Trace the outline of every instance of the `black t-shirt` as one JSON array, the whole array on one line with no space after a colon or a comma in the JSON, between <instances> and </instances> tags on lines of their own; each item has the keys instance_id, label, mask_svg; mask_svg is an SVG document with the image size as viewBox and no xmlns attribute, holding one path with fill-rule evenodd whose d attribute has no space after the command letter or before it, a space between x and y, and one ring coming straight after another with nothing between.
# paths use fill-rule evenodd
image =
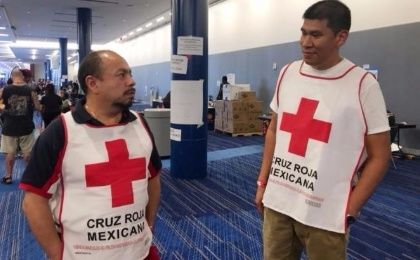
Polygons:
<instances>
[{"instance_id":1,"label":"black t-shirt","mask_svg":"<svg viewBox=\"0 0 420 260\"><path fill-rule=\"evenodd\" d=\"M4 88L2 93L2 97L5 107L5 108L2 114L3 122L2 134L8 136L21 136L31 134L35 127L33 120L33 112L34 106L32 98L32 90L29 86L25 85L18 86L14 85L9 85Z\"/></svg>"},{"instance_id":2,"label":"black t-shirt","mask_svg":"<svg viewBox=\"0 0 420 260\"><path fill-rule=\"evenodd\" d=\"M37 140L32 150L30 160L23 174L21 182L25 187L32 187L29 189L41 195L47 194L43 188L53 178L54 170L57 165L60 155L64 149L65 141L64 127L61 118L57 118L43 131ZM80 124L88 124L98 126L103 126L103 124L91 116L84 108L85 100L77 103L75 111L71 112L74 120ZM153 143L153 148L150 160L150 163L152 176L159 172L162 166L160 158L151 132L145 120L140 113L139 116L146 128ZM139 119L127 109L123 113L120 124L128 123Z\"/></svg>"},{"instance_id":3,"label":"black t-shirt","mask_svg":"<svg viewBox=\"0 0 420 260\"><path fill-rule=\"evenodd\" d=\"M62 101L61 97L55 94L48 94L44 96L43 96L40 102L43 106L43 108L42 113L48 115L53 115L60 114L61 112Z\"/></svg>"}]
</instances>

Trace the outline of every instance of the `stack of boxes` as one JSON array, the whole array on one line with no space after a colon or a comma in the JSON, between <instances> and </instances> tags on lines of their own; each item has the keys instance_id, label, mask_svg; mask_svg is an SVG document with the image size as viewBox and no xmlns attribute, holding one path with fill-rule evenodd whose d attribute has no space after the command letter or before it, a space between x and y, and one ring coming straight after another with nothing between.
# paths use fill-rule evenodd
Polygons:
<instances>
[{"instance_id":1,"label":"stack of boxes","mask_svg":"<svg viewBox=\"0 0 420 260\"><path fill-rule=\"evenodd\" d=\"M235 100L215 101L215 129L221 131L233 134L244 134L249 133L258 134L262 134L262 122L258 118L262 113L262 101L256 101L256 93L253 91L245 91L243 92L238 92Z\"/></svg>"}]
</instances>

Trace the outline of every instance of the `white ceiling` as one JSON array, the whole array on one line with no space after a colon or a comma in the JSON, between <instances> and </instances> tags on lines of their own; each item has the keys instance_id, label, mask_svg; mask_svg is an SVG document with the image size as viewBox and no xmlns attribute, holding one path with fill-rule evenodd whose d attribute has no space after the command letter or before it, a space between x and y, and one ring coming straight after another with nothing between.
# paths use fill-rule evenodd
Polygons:
<instances>
[{"instance_id":1,"label":"white ceiling","mask_svg":"<svg viewBox=\"0 0 420 260\"><path fill-rule=\"evenodd\" d=\"M171 6L171 0L0 0L0 57L0 61L14 61L19 60L23 62L44 62L49 58L45 56L50 54L59 47L38 48L33 44L23 44L25 41L32 40L40 41L41 43L54 42L58 43L58 38L63 37L68 39L69 44L77 42L77 8L82 7L90 8L92 11L92 44L96 44L100 45L117 39L153 19L169 11ZM75 51L68 47L70 56ZM1 36L1 34L9 34L9 37ZM37 50L34 58L33 49ZM1 30L1 26L5 26L5 30ZM1 42L7 40L16 42ZM9 50L13 52L14 55L10 55Z\"/></svg>"}]
</instances>

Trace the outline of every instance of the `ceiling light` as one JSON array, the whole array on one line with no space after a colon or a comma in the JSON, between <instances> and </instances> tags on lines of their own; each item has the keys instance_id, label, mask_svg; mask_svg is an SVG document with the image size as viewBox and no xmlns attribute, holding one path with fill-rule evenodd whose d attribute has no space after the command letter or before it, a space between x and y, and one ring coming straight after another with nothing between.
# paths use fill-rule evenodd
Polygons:
<instances>
[{"instance_id":1,"label":"ceiling light","mask_svg":"<svg viewBox=\"0 0 420 260\"><path fill-rule=\"evenodd\" d=\"M147 28L151 27L153 23L151 22L148 23L144 26Z\"/></svg>"},{"instance_id":2,"label":"ceiling light","mask_svg":"<svg viewBox=\"0 0 420 260\"><path fill-rule=\"evenodd\" d=\"M0 8L0 16L2 19L2 24L0 25L6 29L2 29L4 30L8 33L1 34L2 37L8 37L8 39L6 40L13 42L16 40L16 36L13 28L14 28L10 23L5 7L1 5Z\"/></svg>"},{"instance_id":3,"label":"ceiling light","mask_svg":"<svg viewBox=\"0 0 420 260\"><path fill-rule=\"evenodd\" d=\"M131 36L134 34L134 31L131 31L131 33L130 31L128 35Z\"/></svg>"},{"instance_id":4,"label":"ceiling light","mask_svg":"<svg viewBox=\"0 0 420 260\"><path fill-rule=\"evenodd\" d=\"M31 52L32 54L36 54L37 53L37 49L32 49Z\"/></svg>"},{"instance_id":5,"label":"ceiling light","mask_svg":"<svg viewBox=\"0 0 420 260\"><path fill-rule=\"evenodd\" d=\"M10 35L8 34L0 34L1 37L8 37Z\"/></svg>"},{"instance_id":6,"label":"ceiling light","mask_svg":"<svg viewBox=\"0 0 420 260\"><path fill-rule=\"evenodd\" d=\"M143 30L143 27L140 27L139 29L138 27L136 31L139 32Z\"/></svg>"},{"instance_id":7,"label":"ceiling light","mask_svg":"<svg viewBox=\"0 0 420 260\"><path fill-rule=\"evenodd\" d=\"M158 18L157 17L156 22L158 22L158 23L164 20L165 19L164 16L162 16Z\"/></svg>"},{"instance_id":8,"label":"ceiling light","mask_svg":"<svg viewBox=\"0 0 420 260\"><path fill-rule=\"evenodd\" d=\"M31 58L32 60L36 60L34 59L38 58L34 55L32 55Z\"/></svg>"},{"instance_id":9,"label":"ceiling light","mask_svg":"<svg viewBox=\"0 0 420 260\"><path fill-rule=\"evenodd\" d=\"M6 27L2 26L0 26L0 30L6 30Z\"/></svg>"}]
</instances>

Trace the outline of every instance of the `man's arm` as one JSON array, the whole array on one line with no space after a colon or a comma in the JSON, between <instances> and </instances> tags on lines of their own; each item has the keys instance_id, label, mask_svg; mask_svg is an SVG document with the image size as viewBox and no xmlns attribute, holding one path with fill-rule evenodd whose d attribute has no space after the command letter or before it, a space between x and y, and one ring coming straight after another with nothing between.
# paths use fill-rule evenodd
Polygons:
<instances>
[{"instance_id":1,"label":"man's arm","mask_svg":"<svg viewBox=\"0 0 420 260\"><path fill-rule=\"evenodd\" d=\"M34 109L38 111L41 111L41 107L42 108L39 101L38 97L35 92L36 91L31 91L32 100L34 105Z\"/></svg>"},{"instance_id":2,"label":"man's arm","mask_svg":"<svg viewBox=\"0 0 420 260\"><path fill-rule=\"evenodd\" d=\"M48 199L31 192L25 192L25 194L22 205L23 212L24 212L28 220L32 232L37 240L46 252L48 256L51 260L61 259L62 243L56 229L52 214L48 204Z\"/></svg>"},{"instance_id":3,"label":"man's arm","mask_svg":"<svg viewBox=\"0 0 420 260\"><path fill-rule=\"evenodd\" d=\"M368 156L361 174L361 177L350 196L347 212L346 213L356 217L365 203L373 193L376 187L384 176L388 167L390 156L390 140L389 131L381 133L369 135L366 135L365 140L367 155Z\"/></svg>"},{"instance_id":4,"label":"man's arm","mask_svg":"<svg viewBox=\"0 0 420 260\"><path fill-rule=\"evenodd\" d=\"M148 187L148 193L149 199L148 203L146 207L146 219L149 226L153 229L156 217L160 199L161 186L160 181L160 174L158 174L158 175L149 180Z\"/></svg>"},{"instance_id":5,"label":"man's arm","mask_svg":"<svg viewBox=\"0 0 420 260\"><path fill-rule=\"evenodd\" d=\"M276 140L277 115L276 113L272 113L271 121L266 134L264 148L262 163L260 171L258 178L258 181L261 181L263 185L258 185L255 198L255 203L258 211L262 214L263 212L263 207L262 200L265 190L265 186L267 182L273 158Z\"/></svg>"}]
</instances>

